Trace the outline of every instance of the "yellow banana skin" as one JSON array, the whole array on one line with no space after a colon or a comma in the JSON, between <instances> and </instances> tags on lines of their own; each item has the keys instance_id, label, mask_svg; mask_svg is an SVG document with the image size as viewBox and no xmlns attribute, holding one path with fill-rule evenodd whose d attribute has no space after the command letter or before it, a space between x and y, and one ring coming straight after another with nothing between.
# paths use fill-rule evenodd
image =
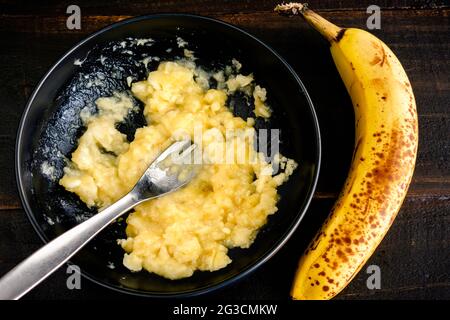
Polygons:
<instances>
[{"instance_id":1,"label":"yellow banana skin","mask_svg":"<svg viewBox=\"0 0 450 320\"><path fill-rule=\"evenodd\" d=\"M364 265L382 240L395 218L405 197L414 171L418 142L418 127L416 105L410 82L401 64L392 51L379 39L366 31L358 29L342 29L332 24L307 8L300 11L306 20L331 42L331 53L337 68L351 97L355 113L355 149L349 174L344 187L328 218L300 260L291 292L293 299L319 300L332 298L342 291Z\"/></svg>"}]
</instances>

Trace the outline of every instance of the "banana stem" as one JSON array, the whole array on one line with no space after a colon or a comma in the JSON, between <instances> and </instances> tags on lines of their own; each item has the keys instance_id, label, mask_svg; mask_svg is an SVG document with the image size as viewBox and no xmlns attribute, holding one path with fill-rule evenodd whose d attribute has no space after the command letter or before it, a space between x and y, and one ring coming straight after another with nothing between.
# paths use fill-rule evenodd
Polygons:
<instances>
[{"instance_id":1,"label":"banana stem","mask_svg":"<svg viewBox=\"0 0 450 320\"><path fill-rule=\"evenodd\" d=\"M342 37L345 29L339 27L322 17L309 8L307 3L302 4L300 3L291 2L291 3L277 5L274 10L282 14L295 15L301 14L306 21L314 28L318 31L330 42L334 41L338 42Z\"/></svg>"}]
</instances>

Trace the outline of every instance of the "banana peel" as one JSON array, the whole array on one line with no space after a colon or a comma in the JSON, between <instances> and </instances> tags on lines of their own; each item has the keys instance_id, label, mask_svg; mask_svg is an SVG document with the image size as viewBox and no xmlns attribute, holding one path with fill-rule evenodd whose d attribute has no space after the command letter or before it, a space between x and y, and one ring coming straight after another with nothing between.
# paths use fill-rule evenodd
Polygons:
<instances>
[{"instance_id":1,"label":"banana peel","mask_svg":"<svg viewBox=\"0 0 450 320\"><path fill-rule=\"evenodd\" d=\"M355 113L355 145L352 163L346 182L328 218L300 259L291 292L292 299L309 300L331 299L344 289L366 263L390 228L405 198L414 170L418 144L418 123L415 99L410 82L400 62L387 45L370 33L357 28L341 28L324 19L304 5L297 3L290 3L276 6L275 11L282 13L300 15L329 41L331 53L339 73L351 98Z\"/></svg>"}]
</instances>

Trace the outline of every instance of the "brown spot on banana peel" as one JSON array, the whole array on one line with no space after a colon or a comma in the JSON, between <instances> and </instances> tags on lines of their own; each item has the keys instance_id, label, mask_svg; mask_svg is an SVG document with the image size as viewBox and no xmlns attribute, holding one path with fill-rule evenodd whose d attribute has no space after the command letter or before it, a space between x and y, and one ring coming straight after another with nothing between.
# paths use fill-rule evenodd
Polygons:
<instances>
[{"instance_id":1,"label":"brown spot on banana peel","mask_svg":"<svg viewBox=\"0 0 450 320\"><path fill-rule=\"evenodd\" d=\"M355 157L358 152L361 145L363 141L363 137L359 137L355 145L354 152L353 151L352 161L350 162L354 163ZM360 120L359 118L357 121L357 126Z\"/></svg>"},{"instance_id":2,"label":"brown spot on banana peel","mask_svg":"<svg viewBox=\"0 0 450 320\"><path fill-rule=\"evenodd\" d=\"M343 38L345 33L347 29L343 28L341 29L340 29L335 37L334 41L335 40L337 42L338 42Z\"/></svg>"},{"instance_id":3,"label":"brown spot on banana peel","mask_svg":"<svg viewBox=\"0 0 450 320\"><path fill-rule=\"evenodd\" d=\"M374 57L373 58L370 63L371 65L375 65L379 64L380 67L383 67L384 64L389 65L387 58L387 54L386 53L383 45L373 41L372 44L379 52L375 53Z\"/></svg>"},{"instance_id":4,"label":"brown spot on banana peel","mask_svg":"<svg viewBox=\"0 0 450 320\"><path fill-rule=\"evenodd\" d=\"M380 65L382 68L385 62L387 66L388 64L389 66L389 64L385 50L383 45L381 45L382 57L382 59Z\"/></svg>"},{"instance_id":5,"label":"brown spot on banana peel","mask_svg":"<svg viewBox=\"0 0 450 320\"><path fill-rule=\"evenodd\" d=\"M370 63L371 65L375 65L379 63L379 62L383 60L377 55L376 54Z\"/></svg>"}]
</instances>

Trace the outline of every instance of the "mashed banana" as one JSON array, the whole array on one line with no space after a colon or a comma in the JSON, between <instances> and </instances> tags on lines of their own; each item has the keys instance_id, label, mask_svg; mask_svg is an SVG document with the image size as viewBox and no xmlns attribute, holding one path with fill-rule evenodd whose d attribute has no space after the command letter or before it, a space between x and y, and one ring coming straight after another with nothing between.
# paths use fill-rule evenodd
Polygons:
<instances>
[{"instance_id":1,"label":"mashed banana","mask_svg":"<svg viewBox=\"0 0 450 320\"><path fill-rule=\"evenodd\" d=\"M264 156L253 150L254 120L235 117L226 106L227 92L238 90L240 85L249 85L254 78L238 75L230 80L228 89L226 83L221 84L222 89L208 89L192 65L176 62L162 62L156 71L150 73L147 80L132 84L132 93L145 104L144 112L148 125L137 130L131 144L115 127L133 108L132 100L124 93L96 100L99 112L95 115L81 113L87 129L82 136L60 183L68 190L75 193L89 206L105 207L117 200L131 189L153 159L175 139L189 136L193 140L197 130L202 131L203 164L198 175L185 187L164 197L148 201L136 207L127 220L126 238L118 241L126 252L122 263L133 272L144 269L170 279L177 279L191 276L195 270L212 271L224 268L232 261L227 254L228 249L235 247L248 248L254 240L258 230L266 223L267 217L277 211L277 187L285 181L296 165L294 161L285 158L284 166L290 170L272 177L272 166L266 162ZM253 93L257 104L255 114L266 117L270 116L270 111L264 103L266 91L258 86ZM227 156L229 150L236 150L243 145L243 153L235 152ZM228 134L237 131L249 134Z\"/></svg>"}]
</instances>

